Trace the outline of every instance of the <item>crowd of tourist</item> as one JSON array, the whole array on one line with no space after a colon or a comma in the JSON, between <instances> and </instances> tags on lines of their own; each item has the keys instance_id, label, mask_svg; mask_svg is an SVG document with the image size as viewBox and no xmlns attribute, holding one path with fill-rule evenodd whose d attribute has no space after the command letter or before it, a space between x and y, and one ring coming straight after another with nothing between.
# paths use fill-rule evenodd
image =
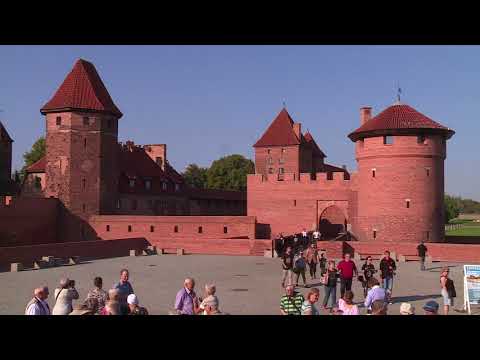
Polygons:
<instances>
[{"instance_id":1,"label":"crowd of tourist","mask_svg":"<svg viewBox=\"0 0 480 360\"><path fill-rule=\"evenodd\" d=\"M284 238L281 233L275 242L275 250L282 260L283 273L281 283L286 293L280 298L280 314L285 315L320 315L316 303L320 301L320 291L313 286L306 297L295 289L299 286L299 278L302 277L304 287L309 288L314 285L307 284L305 277L306 264L310 269L310 280L316 279L317 264L320 264L320 283L314 286L324 286L324 296L320 308L333 315L360 315L359 308L354 302L354 295L351 290L355 276L361 284L363 289L363 305L368 315L388 315L388 305L392 305L393 284L397 269L395 260L390 257L390 253L387 249L376 270L372 256L367 256L361 268L363 274L359 274L356 264L351 258L351 254L346 253L337 265L333 259L327 260L324 252L319 251L317 245L321 235L315 230L311 240L304 229L300 236ZM448 277L449 269L447 267L442 269L440 280L441 292L444 305L444 312L447 316L456 296L453 280ZM436 301L430 300L423 307L424 313L429 316L438 314L440 305ZM420 270L425 272L425 260L427 248L422 241L417 250L420 261ZM415 307L409 303L401 303L400 310L400 315L415 315ZM340 283L340 297L337 302L337 291L338 283ZM380 282L374 275L380 270ZM292 281L295 274L295 282Z\"/></svg>"}]
</instances>

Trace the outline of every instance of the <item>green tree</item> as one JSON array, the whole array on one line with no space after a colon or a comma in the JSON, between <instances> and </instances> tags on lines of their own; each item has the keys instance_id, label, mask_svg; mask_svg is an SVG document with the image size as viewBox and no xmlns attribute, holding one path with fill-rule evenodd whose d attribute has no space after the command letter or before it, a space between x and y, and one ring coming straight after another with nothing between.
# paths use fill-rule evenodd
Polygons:
<instances>
[{"instance_id":1,"label":"green tree","mask_svg":"<svg viewBox=\"0 0 480 360\"><path fill-rule=\"evenodd\" d=\"M200 189L205 189L207 186L207 174L208 168L200 167L195 164L189 164L186 168L182 175L185 181L189 186Z\"/></svg>"},{"instance_id":2,"label":"green tree","mask_svg":"<svg viewBox=\"0 0 480 360\"><path fill-rule=\"evenodd\" d=\"M247 174L251 174L254 173L254 164L251 160L244 157L241 155L236 154L224 157L223 157L213 162L207 173L207 187L211 189L232 190L245 191L247 186Z\"/></svg>"},{"instance_id":3,"label":"green tree","mask_svg":"<svg viewBox=\"0 0 480 360\"><path fill-rule=\"evenodd\" d=\"M449 195L445 195L445 201L444 199L445 207L445 223L447 223L451 220L457 217L460 213L460 198L454 197Z\"/></svg>"},{"instance_id":4,"label":"green tree","mask_svg":"<svg viewBox=\"0 0 480 360\"><path fill-rule=\"evenodd\" d=\"M20 175L21 179L23 179L26 173L26 169L31 165L45 156L46 152L46 146L45 139L44 137L40 137L32 146L31 150L24 153L23 157L24 159L25 164L22 169L21 168Z\"/></svg>"}]
</instances>

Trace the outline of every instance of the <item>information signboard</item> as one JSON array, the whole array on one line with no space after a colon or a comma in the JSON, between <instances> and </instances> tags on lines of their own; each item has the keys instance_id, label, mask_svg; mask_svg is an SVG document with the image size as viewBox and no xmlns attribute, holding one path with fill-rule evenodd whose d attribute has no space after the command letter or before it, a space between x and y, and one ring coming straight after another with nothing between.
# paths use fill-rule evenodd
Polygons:
<instances>
[{"instance_id":1,"label":"information signboard","mask_svg":"<svg viewBox=\"0 0 480 360\"><path fill-rule=\"evenodd\" d=\"M471 305L480 305L480 265L464 265L464 306L468 311L469 315L471 312Z\"/></svg>"}]
</instances>

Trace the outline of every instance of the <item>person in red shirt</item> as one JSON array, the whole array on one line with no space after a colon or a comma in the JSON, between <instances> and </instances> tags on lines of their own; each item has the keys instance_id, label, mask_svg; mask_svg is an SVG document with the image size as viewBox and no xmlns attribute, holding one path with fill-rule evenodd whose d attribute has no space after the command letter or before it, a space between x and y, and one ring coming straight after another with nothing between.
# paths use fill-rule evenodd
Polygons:
<instances>
[{"instance_id":1,"label":"person in red shirt","mask_svg":"<svg viewBox=\"0 0 480 360\"><path fill-rule=\"evenodd\" d=\"M337 268L340 274L340 281L341 285L340 290L341 294L341 298L343 298L346 290L349 291L351 290L352 282L354 276L357 276L358 272L355 263L351 259L351 255L348 253L346 253L343 260L338 263Z\"/></svg>"}]
</instances>

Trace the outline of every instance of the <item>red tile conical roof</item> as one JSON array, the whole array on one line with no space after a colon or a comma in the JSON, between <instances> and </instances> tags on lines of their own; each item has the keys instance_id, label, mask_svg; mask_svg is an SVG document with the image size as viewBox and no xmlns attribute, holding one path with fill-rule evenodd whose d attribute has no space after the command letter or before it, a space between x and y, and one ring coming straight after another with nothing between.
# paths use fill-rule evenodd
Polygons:
<instances>
[{"instance_id":1,"label":"red tile conical roof","mask_svg":"<svg viewBox=\"0 0 480 360\"><path fill-rule=\"evenodd\" d=\"M44 173L46 168L46 156L45 156L40 159L26 168L26 172L29 173Z\"/></svg>"},{"instance_id":2,"label":"red tile conical roof","mask_svg":"<svg viewBox=\"0 0 480 360\"><path fill-rule=\"evenodd\" d=\"M285 108L284 107L262 136L252 147L278 146L295 145L299 145L301 139L298 139L293 129L294 122Z\"/></svg>"},{"instance_id":3,"label":"red tile conical roof","mask_svg":"<svg viewBox=\"0 0 480 360\"><path fill-rule=\"evenodd\" d=\"M110 113L120 118L123 115L114 103L93 64L80 58L75 64L72 70L67 76L50 101L45 104L40 111L44 114L51 112L78 110L86 110L104 112Z\"/></svg>"},{"instance_id":4,"label":"red tile conical roof","mask_svg":"<svg viewBox=\"0 0 480 360\"><path fill-rule=\"evenodd\" d=\"M444 134L449 139L454 133L454 131L438 123L424 115L408 105L398 103L389 107L365 123L359 128L347 136L353 141L366 137L384 134L409 133L418 133L427 132Z\"/></svg>"},{"instance_id":5,"label":"red tile conical roof","mask_svg":"<svg viewBox=\"0 0 480 360\"><path fill-rule=\"evenodd\" d=\"M311 135L308 130L304 137L305 140L307 144L308 144L312 147L312 151L313 155L314 155L325 158L326 157L327 157L323 151L319 148L312 135Z\"/></svg>"}]
</instances>

